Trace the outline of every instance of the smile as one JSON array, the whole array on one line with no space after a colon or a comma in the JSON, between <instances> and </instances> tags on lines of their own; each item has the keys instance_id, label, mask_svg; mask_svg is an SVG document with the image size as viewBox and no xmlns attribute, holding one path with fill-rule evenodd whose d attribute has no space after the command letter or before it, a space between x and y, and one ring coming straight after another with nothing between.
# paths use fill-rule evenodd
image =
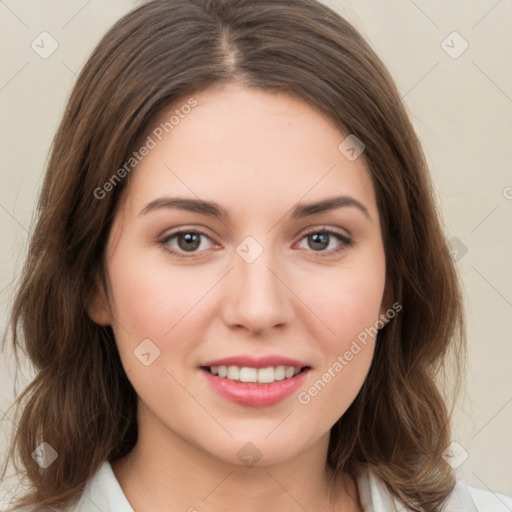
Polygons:
<instances>
[{"instance_id":1,"label":"smile","mask_svg":"<svg viewBox=\"0 0 512 512\"><path fill-rule=\"evenodd\" d=\"M312 367L301 361L279 356L268 356L257 358L249 356L236 356L207 362L197 368L204 377L212 390L219 396L236 404L251 407L266 407L277 404L296 391L304 382Z\"/></svg>"},{"instance_id":2,"label":"smile","mask_svg":"<svg viewBox=\"0 0 512 512\"><path fill-rule=\"evenodd\" d=\"M205 369L215 376L233 381L256 383L271 383L288 379L293 377L305 369L297 367L280 365L275 367L271 366L264 368L257 368L245 366L241 367L234 365L229 366L215 366L205 367Z\"/></svg>"}]
</instances>

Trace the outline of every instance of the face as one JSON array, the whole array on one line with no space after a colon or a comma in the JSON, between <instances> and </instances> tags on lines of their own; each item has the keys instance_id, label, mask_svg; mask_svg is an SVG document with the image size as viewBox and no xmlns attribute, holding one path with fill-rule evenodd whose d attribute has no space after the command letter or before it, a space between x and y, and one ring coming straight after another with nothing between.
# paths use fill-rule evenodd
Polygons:
<instances>
[{"instance_id":1,"label":"face","mask_svg":"<svg viewBox=\"0 0 512 512\"><path fill-rule=\"evenodd\" d=\"M163 138L158 130L149 134L156 144L134 169L113 224L105 254L111 294L108 303L94 315L97 323L111 323L124 368L139 397L139 413L146 429L163 432L217 459L242 465L245 450L265 464L288 460L327 440L330 427L342 416L356 396L368 372L374 350L375 336L371 330L384 312L385 259L375 193L362 156L352 161L337 148L346 137L324 116L294 97L230 84L193 95L197 102ZM309 206L342 196L348 198L326 207ZM156 125L169 119L179 104L163 114Z\"/></svg>"}]
</instances>

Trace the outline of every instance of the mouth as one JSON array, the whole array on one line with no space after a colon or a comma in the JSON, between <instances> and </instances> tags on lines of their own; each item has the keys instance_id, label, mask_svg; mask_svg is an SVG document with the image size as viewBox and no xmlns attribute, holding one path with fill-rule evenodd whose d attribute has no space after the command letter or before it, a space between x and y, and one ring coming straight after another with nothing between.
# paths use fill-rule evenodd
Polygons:
<instances>
[{"instance_id":1,"label":"mouth","mask_svg":"<svg viewBox=\"0 0 512 512\"><path fill-rule=\"evenodd\" d=\"M302 385L312 367L297 360L275 356L256 358L249 356L239 356L207 362L198 367L213 390L222 397L240 405L255 407L264 407L276 404L290 395Z\"/></svg>"},{"instance_id":2,"label":"mouth","mask_svg":"<svg viewBox=\"0 0 512 512\"><path fill-rule=\"evenodd\" d=\"M210 374L219 378L242 383L248 383L271 384L275 382L291 379L297 375L310 369L309 365L300 367L280 365L261 368L246 366L228 365L214 365L212 366L201 366L200 368Z\"/></svg>"}]
</instances>

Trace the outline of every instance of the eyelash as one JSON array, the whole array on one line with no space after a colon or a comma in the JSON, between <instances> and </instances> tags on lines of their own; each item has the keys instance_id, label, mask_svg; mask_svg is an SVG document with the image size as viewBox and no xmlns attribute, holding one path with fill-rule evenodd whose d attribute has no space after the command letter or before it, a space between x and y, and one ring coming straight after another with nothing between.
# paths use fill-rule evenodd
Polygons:
<instances>
[{"instance_id":1,"label":"eyelash","mask_svg":"<svg viewBox=\"0 0 512 512\"><path fill-rule=\"evenodd\" d=\"M322 228L310 231L303 234L300 240L302 240L306 237L313 234L328 234L340 239L341 245L339 248L328 251L311 251L319 254L322 257L336 255L353 246L355 242L350 238L330 228ZM196 234L204 236L211 240L211 237L203 231L195 229L181 229L167 235L158 241L159 245L167 252L179 258L196 258L201 256L197 253L183 253L170 248L168 244L171 239L183 234Z\"/></svg>"}]
</instances>

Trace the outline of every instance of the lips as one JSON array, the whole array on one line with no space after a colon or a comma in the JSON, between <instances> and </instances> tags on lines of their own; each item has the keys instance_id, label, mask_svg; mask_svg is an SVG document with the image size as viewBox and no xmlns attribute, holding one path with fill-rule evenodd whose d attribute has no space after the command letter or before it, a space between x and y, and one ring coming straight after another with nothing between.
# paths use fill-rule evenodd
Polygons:
<instances>
[{"instance_id":1,"label":"lips","mask_svg":"<svg viewBox=\"0 0 512 512\"><path fill-rule=\"evenodd\" d=\"M257 358L243 355L208 361L200 366L201 372L215 391L222 396L238 404L256 407L270 406L279 402L291 394L303 383L307 373L312 368L302 361L285 357L271 355Z\"/></svg>"}]
</instances>

